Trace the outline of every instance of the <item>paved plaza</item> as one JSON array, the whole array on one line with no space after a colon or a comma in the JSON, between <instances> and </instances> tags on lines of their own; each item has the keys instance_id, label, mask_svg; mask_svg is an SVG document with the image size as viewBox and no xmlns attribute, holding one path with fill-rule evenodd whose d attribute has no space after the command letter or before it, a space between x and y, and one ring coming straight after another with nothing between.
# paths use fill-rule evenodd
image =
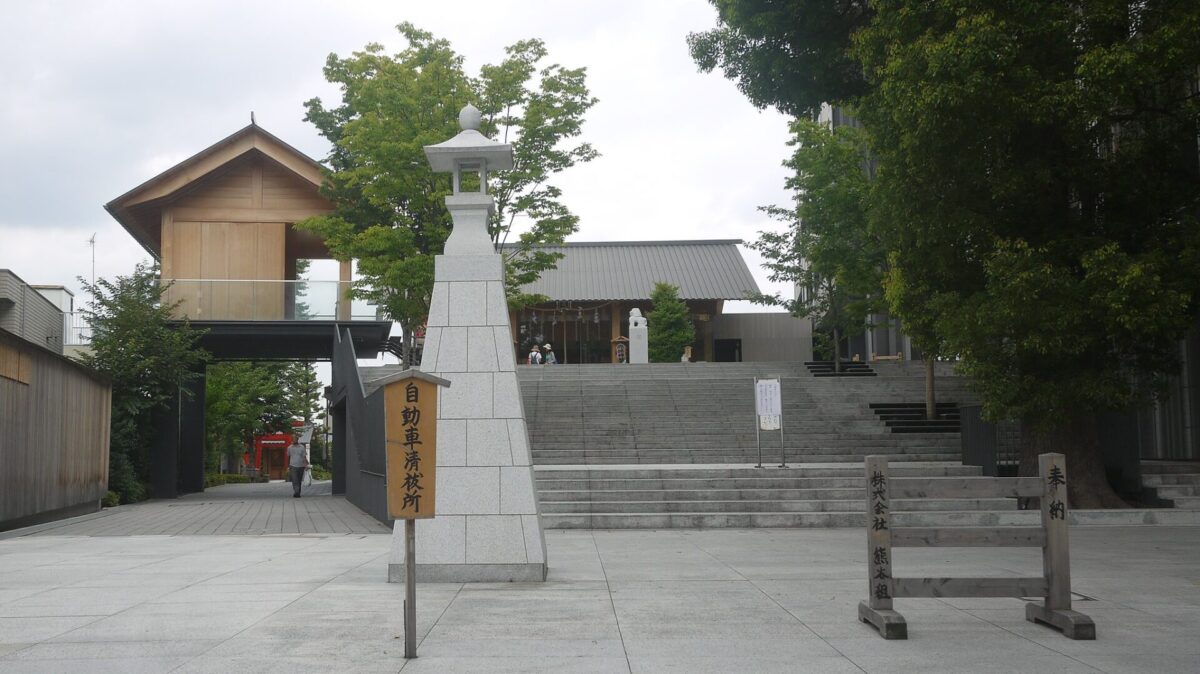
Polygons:
<instances>
[{"instance_id":1,"label":"paved plaza","mask_svg":"<svg viewBox=\"0 0 1200 674\"><path fill-rule=\"evenodd\" d=\"M615 531L547 531L551 575L545 584L424 584L418 588L419 659L403 660L402 585L385 583L390 535L362 533L221 534L227 525L210 517L207 536L184 525L182 534L119 534L112 526L123 520L140 528L148 513L179 506L184 500L121 507L102 517L6 534L0 542L0 672L881 672L1200 672L1200 527L1077 527L1071 532L1076 609L1096 619L1098 639L1075 642L1026 620L1020 599L897 600L897 608L909 621L908 641L885 641L856 619L855 606L865 596L865 544L862 530L827 529ZM1006 549L906 549L896 552L896 575L1028 576L1041 572L1038 550ZM348 506L336 496L280 500L338 508ZM197 503L247 501L212 490L192 498ZM89 524L105 535L85 535Z\"/></svg>"},{"instance_id":2,"label":"paved plaza","mask_svg":"<svg viewBox=\"0 0 1200 674\"><path fill-rule=\"evenodd\" d=\"M303 496L298 499L292 498L292 485L284 480L269 483L224 485L175 499L151 501L103 510L89 515L45 524L29 529L38 535L128 536L133 535L195 535L250 534L254 535L295 534L390 533L389 529L341 497L331 497L331 481L320 481L303 488ZM0 540L13 534L0 532Z\"/></svg>"}]
</instances>

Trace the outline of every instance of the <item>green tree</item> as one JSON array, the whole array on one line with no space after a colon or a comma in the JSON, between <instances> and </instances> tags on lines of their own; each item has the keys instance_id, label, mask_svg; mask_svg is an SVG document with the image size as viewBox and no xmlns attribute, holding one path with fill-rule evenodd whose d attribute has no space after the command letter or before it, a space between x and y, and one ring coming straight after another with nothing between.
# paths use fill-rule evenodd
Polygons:
<instances>
[{"instance_id":1,"label":"green tree","mask_svg":"<svg viewBox=\"0 0 1200 674\"><path fill-rule=\"evenodd\" d=\"M322 413L323 388L311 364L307 362L292 362L287 364L282 373L282 384L285 392L287 408L291 417L302 420L307 424L313 424Z\"/></svg>"},{"instance_id":2,"label":"green tree","mask_svg":"<svg viewBox=\"0 0 1200 674\"><path fill-rule=\"evenodd\" d=\"M980 391L988 416L1020 418L1027 432L1025 466L1039 451L1064 451L1074 474L1072 496L1080 508L1118 503L1103 477L1095 415L1145 401L1162 377L1177 369L1177 343L1195 321L1200 303L1200 169L1196 166L1200 103L1195 91L1200 58L1200 4L1176 2L1121 3L1105 2L1048 3L947 0L914 8L897 1L878 2L874 22L857 36L857 51L871 87L857 104L881 161L879 215L891 233L897 271L892 295L905 311L931 321Z\"/></svg>"},{"instance_id":3,"label":"green tree","mask_svg":"<svg viewBox=\"0 0 1200 674\"><path fill-rule=\"evenodd\" d=\"M341 104L327 108L319 98L308 101L306 118L333 144L326 193L337 207L334 213L297 223L323 236L333 256L340 260L357 259L359 276L352 293L384 308L403 328L407 354L415 331L427 318L433 279L433 256L441 253L452 223L443 200L450 191L450 177L431 173L422 148L444 141L458 133L457 115L470 102L483 111L482 133L514 146L514 170L489 174L488 191L497 201L488 229L504 256L510 304L515 307L542 299L522 296L519 289L553 266L562 255L541 250L539 245L560 243L578 228L578 219L561 200L561 191L549 182L561 171L598 156L589 143L577 142L587 110L596 102L587 89L585 68L569 69L556 64L540 65L548 54L541 40L522 40L507 48L504 61L483 67L475 78L463 71L463 59L447 42L404 22L397 27L408 46L395 55L387 55L378 43L345 58L330 54L324 72L327 80L341 86Z\"/></svg>"},{"instance_id":4,"label":"green tree","mask_svg":"<svg viewBox=\"0 0 1200 674\"><path fill-rule=\"evenodd\" d=\"M832 0L708 0L717 8L720 25L713 30L689 35L688 42L692 57L704 73L720 68L758 108L772 106L791 116L814 118L822 104L850 101L865 93L867 86L860 67L851 54L852 35L871 20L873 3Z\"/></svg>"},{"instance_id":5,"label":"green tree","mask_svg":"<svg viewBox=\"0 0 1200 674\"><path fill-rule=\"evenodd\" d=\"M792 283L801 290L796 298L759 294L751 299L757 303L782 307L795 316L812 318L816 334L825 336L837 369L841 364L840 341L849 331L863 327L871 313L883 310L882 277L887 255L868 225L869 164L866 160L866 144L860 129L849 127L832 128L803 118L792 123L794 153L784 164L794 172L785 184L793 192L795 205L791 208L773 206L762 209L788 225L784 232L760 232L760 238L749 246L762 254L771 281Z\"/></svg>"},{"instance_id":6,"label":"green tree","mask_svg":"<svg viewBox=\"0 0 1200 674\"><path fill-rule=\"evenodd\" d=\"M109 464L109 488L120 495L122 503L146 499L150 464L150 450L154 443L156 415L167 412L177 397L186 394L180 387L195 377L207 359L207 354L195 346L202 333L191 328L187 322L175 322L172 318L173 305L163 303L164 286L158 283L157 267L138 264L131 275L97 280L93 285L80 277L80 282L94 299L85 313L92 330L91 350L80 357L82 363L108 376L112 382L112 405Z\"/></svg>"},{"instance_id":7,"label":"green tree","mask_svg":"<svg viewBox=\"0 0 1200 674\"><path fill-rule=\"evenodd\" d=\"M1200 119L1196 72L1200 62L1200 5L1188 2L1043 2L942 0L917 4L894 0L850 5L809 0L767 5L756 0L718 0L725 35L750 41L715 52L730 62L699 59L701 67L720 66L744 87L758 82L752 101L795 113L811 111L819 100L849 106L864 120L879 169L871 200L871 222L891 254L886 296L910 333L930 342L922 348L957 357L983 398L988 416L1019 418L1026 430L1024 465L1039 451L1063 451L1072 467L1072 499L1081 506L1117 503L1102 475L1094 415L1146 400L1163 376L1176 370L1176 342L1196 320L1199 265L1197 135ZM799 68L813 57L833 76L796 87L772 86L772 68ZM858 21L826 24L827 35L814 37L812 27L832 11L854 14ZM792 23L768 22L780 6L793 12ZM856 65L839 69L848 53Z\"/></svg>"},{"instance_id":8,"label":"green tree","mask_svg":"<svg viewBox=\"0 0 1200 674\"><path fill-rule=\"evenodd\" d=\"M221 455L237 458L251 446L255 435L292 431L291 420L298 419L310 424L319 410L320 384L309 364L301 362L221 362L208 367L206 387L206 441L208 470L216 471Z\"/></svg>"},{"instance_id":9,"label":"green tree","mask_svg":"<svg viewBox=\"0 0 1200 674\"><path fill-rule=\"evenodd\" d=\"M648 341L648 353L650 362L680 362L685 347L692 345L695 340L695 329L686 304L678 296L678 288L670 284L658 282L651 293L653 308L647 315Z\"/></svg>"}]
</instances>

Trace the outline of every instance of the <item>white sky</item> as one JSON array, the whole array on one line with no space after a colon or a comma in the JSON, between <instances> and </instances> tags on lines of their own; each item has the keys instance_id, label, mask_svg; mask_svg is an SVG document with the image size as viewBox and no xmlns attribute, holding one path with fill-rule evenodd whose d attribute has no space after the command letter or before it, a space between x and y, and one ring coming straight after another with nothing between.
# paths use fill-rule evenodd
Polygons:
<instances>
[{"instance_id":1,"label":"white sky","mask_svg":"<svg viewBox=\"0 0 1200 674\"><path fill-rule=\"evenodd\" d=\"M756 111L723 75L699 73L687 52L686 35L716 25L716 12L706 0L507 1L477 2L287 0L283 2L208 0L137 2L130 0L4 2L0 24L0 268L10 268L30 284L66 284L83 300L76 277L92 274L88 238L96 232L95 270L98 277L125 274L147 255L103 209L102 204L247 124L252 110L261 126L315 159L324 159L329 146L303 118L303 102L317 95L334 105L338 91L323 80L322 67L329 52L345 56L375 41L395 52L401 42L393 26L405 20L448 40L466 58L468 72L502 59L504 46L533 36L546 41L550 61L588 69L588 85L599 101L587 117L583 134L603 155L558 177L567 205L582 219L575 241L726 238L754 240L759 230L777 228L756 207L789 200L784 188L787 120L775 111ZM762 290L791 294L783 284L769 284L754 252L742 249ZM729 302L726 311L762 311L746 302Z\"/></svg>"}]
</instances>

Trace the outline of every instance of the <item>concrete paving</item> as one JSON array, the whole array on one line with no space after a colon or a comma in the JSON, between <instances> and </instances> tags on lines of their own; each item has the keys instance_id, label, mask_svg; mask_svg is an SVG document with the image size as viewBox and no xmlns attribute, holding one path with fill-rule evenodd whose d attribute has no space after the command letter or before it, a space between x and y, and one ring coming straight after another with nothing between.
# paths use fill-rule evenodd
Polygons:
<instances>
[{"instance_id":1,"label":"concrete paving","mask_svg":"<svg viewBox=\"0 0 1200 674\"><path fill-rule=\"evenodd\" d=\"M1080 527L1072 530L1074 590L1084 596L1074 607L1097 621L1097 641L1072 642L1049 628L1025 622L1021 599L897 600L897 609L909 620L909 641L885 641L856 618L855 607L866 591L864 533L856 529L609 531L547 531L550 570L548 582L524 584L424 584L418 588L419 659L403 660L402 585L385 583L390 536L368 534L71 536L18 533L0 542L0 672L792 672L1195 672L1200 670L1200 527ZM1026 576L1041 571L1038 550L1004 549L903 549L896 554L897 575Z\"/></svg>"},{"instance_id":2,"label":"concrete paving","mask_svg":"<svg viewBox=\"0 0 1200 674\"><path fill-rule=\"evenodd\" d=\"M390 533L389 529L340 496L332 496L330 481L317 481L302 490L302 498L292 498L292 486L288 482L277 481L268 483L223 485L171 500L156 500L107 509L86 516L47 523L19 532L0 532L0 539L32 533L39 535L123 536L139 535L306 534L310 533L347 534Z\"/></svg>"}]
</instances>

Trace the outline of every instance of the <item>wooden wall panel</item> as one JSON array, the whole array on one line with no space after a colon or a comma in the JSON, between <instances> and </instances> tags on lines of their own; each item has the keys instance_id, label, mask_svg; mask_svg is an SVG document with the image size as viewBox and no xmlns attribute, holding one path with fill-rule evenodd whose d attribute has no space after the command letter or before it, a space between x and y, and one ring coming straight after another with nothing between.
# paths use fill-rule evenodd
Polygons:
<instances>
[{"instance_id":1,"label":"wooden wall panel","mask_svg":"<svg viewBox=\"0 0 1200 674\"><path fill-rule=\"evenodd\" d=\"M215 255L220 254L226 257L228 266L226 279L250 280L259 278L256 225L249 223L231 223L229 227L228 248L223 251L206 251L206 254ZM252 283L230 284L228 306L220 318L239 320L249 320L254 318L255 306L255 289Z\"/></svg>"},{"instance_id":2,"label":"wooden wall panel","mask_svg":"<svg viewBox=\"0 0 1200 674\"><path fill-rule=\"evenodd\" d=\"M269 209L306 209L317 213L329 211L332 205L320 195L318 189L310 183L271 163L267 162L263 164L262 183L263 194L262 207Z\"/></svg>"},{"instance_id":3,"label":"wooden wall panel","mask_svg":"<svg viewBox=\"0 0 1200 674\"><path fill-rule=\"evenodd\" d=\"M259 223L256 228L259 269L257 278L272 281L257 284L255 289L256 309L254 317L257 320L281 320L284 316L284 301L286 285L274 281L285 277L285 225L281 223Z\"/></svg>"},{"instance_id":4,"label":"wooden wall panel","mask_svg":"<svg viewBox=\"0 0 1200 674\"><path fill-rule=\"evenodd\" d=\"M200 320L205 314L205 290L202 284L193 283L188 281L202 278L203 227L198 223L175 220L170 224L171 248L174 254L171 262L172 276L163 278L180 279L168 290L167 299L172 303L179 303L176 313L181 316L186 316Z\"/></svg>"},{"instance_id":5,"label":"wooden wall panel","mask_svg":"<svg viewBox=\"0 0 1200 674\"><path fill-rule=\"evenodd\" d=\"M0 377L0 467L0 531L9 523L67 509L98 509L100 500L107 490L108 449L111 390L109 385L70 361L26 344L8 335L0 335L0 352L17 352L29 364L30 382L26 384Z\"/></svg>"},{"instance_id":6,"label":"wooden wall panel","mask_svg":"<svg viewBox=\"0 0 1200 674\"><path fill-rule=\"evenodd\" d=\"M194 208L253 208L252 194L253 190L252 182L253 170L252 165L243 165L227 170L220 175L208 179L172 204L177 207Z\"/></svg>"},{"instance_id":7,"label":"wooden wall panel","mask_svg":"<svg viewBox=\"0 0 1200 674\"><path fill-rule=\"evenodd\" d=\"M230 225L226 223L202 223L198 225L201 230L202 243L200 264L201 272L197 278L206 279L220 279L237 278L229 274L229 257L223 253L230 249ZM204 283L205 314L210 317L221 315L228 311L230 300L230 284L220 282Z\"/></svg>"},{"instance_id":8,"label":"wooden wall panel","mask_svg":"<svg viewBox=\"0 0 1200 674\"><path fill-rule=\"evenodd\" d=\"M162 267L164 279L186 279L264 281L259 283L178 283L168 299L182 302L179 313L195 320L278 320L284 318L288 288L281 282L287 278L287 257L294 238L308 243L305 253L326 251L291 230L291 222L331 210L331 204L320 196L316 187L264 157L251 155L237 160L235 165L203 181L164 210L163 225Z\"/></svg>"}]
</instances>

